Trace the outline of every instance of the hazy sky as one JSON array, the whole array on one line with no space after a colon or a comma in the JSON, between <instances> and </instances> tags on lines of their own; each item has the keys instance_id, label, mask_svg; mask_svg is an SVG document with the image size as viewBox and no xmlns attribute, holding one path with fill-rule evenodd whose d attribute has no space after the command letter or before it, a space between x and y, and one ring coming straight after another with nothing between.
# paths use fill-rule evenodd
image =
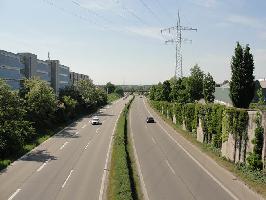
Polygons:
<instances>
[{"instance_id":1,"label":"hazy sky","mask_svg":"<svg viewBox=\"0 0 266 200\"><path fill-rule=\"evenodd\" d=\"M0 0L0 49L15 52L30 52L38 55L39 59L45 60L49 51L52 59L59 59L61 63L70 67L72 71L89 75L96 84L103 84L110 81L116 84L151 84L168 79L174 75L175 51L174 45L165 45L164 40L170 36L166 35L161 36L160 29L175 25L178 9L181 16L181 25L198 28L198 32L183 32L183 36L194 41L183 45L183 66L185 75L189 74L189 69L197 63L206 72L210 72L218 83L230 77L230 61L237 41L244 45L249 44L255 60L255 72L256 78L266 78L266 0L133 0L11 0Z\"/></svg>"}]
</instances>

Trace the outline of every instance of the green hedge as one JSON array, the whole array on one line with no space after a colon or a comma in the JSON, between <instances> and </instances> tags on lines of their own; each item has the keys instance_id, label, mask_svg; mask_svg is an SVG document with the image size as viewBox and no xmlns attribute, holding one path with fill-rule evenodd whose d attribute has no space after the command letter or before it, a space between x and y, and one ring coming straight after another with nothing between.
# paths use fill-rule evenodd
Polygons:
<instances>
[{"instance_id":1,"label":"green hedge","mask_svg":"<svg viewBox=\"0 0 266 200\"><path fill-rule=\"evenodd\" d=\"M172 118L175 116L177 126L181 126L185 125L186 130L196 135L196 130L198 126L200 119L204 135L204 143L210 144L216 148L221 148L223 142L228 139L229 134L233 134L234 138L238 141L246 141L246 129L248 121L248 114L246 110L233 108L229 108L219 104L209 104L205 105L196 103L192 103L184 104L164 102L154 101L150 101L152 107L161 112L166 116L167 116L166 110L168 110L168 117Z\"/></svg>"}]
</instances>

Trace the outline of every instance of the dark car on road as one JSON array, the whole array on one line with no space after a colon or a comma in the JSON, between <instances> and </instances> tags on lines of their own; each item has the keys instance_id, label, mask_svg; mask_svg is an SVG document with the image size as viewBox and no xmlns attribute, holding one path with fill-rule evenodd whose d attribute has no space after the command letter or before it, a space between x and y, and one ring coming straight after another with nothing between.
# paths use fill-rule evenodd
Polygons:
<instances>
[{"instance_id":1,"label":"dark car on road","mask_svg":"<svg viewBox=\"0 0 266 200\"><path fill-rule=\"evenodd\" d=\"M154 123L155 122L153 117L147 117L146 120L147 123Z\"/></svg>"}]
</instances>

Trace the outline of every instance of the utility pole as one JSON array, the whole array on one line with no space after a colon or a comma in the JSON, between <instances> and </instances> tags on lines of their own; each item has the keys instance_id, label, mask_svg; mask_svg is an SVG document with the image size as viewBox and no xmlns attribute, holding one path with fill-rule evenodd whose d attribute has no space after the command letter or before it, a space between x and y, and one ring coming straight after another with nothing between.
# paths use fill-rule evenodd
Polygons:
<instances>
[{"instance_id":1,"label":"utility pole","mask_svg":"<svg viewBox=\"0 0 266 200\"><path fill-rule=\"evenodd\" d=\"M175 68L175 72L174 76L175 78L179 77L181 78L183 77L182 60L182 53L181 49L182 45L182 42L187 41L192 41L182 38L182 31L186 30L189 31L198 31L196 30L198 29L189 27L181 26L179 11L178 12L178 17L176 26L167 28L161 30L161 34L163 35L166 31L170 35L173 31L175 35L174 35L173 39L166 40L165 43L166 44L171 43L176 45L176 57Z\"/></svg>"}]
</instances>

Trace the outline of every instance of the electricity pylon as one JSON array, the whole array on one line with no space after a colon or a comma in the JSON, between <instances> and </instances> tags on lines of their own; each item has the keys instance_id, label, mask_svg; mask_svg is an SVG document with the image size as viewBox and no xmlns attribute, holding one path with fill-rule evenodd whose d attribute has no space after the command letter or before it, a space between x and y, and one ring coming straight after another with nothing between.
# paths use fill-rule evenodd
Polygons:
<instances>
[{"instance_id":1,"label":"electricity pylon","mask_svg":"<svg viewBox=\"0 0 266 200\"><path fill-rule=\"evenodd\" d=\"M189 31L198 31L196 30L198 29L189 27L182 26L181 27L179 11L178 14L178 18L176 26L167 28L161 30L161 32L162 36L164 32L168 32L170 34L174 31L175 34L173 39L166 40L165 43L166 44L171 43L176 45L176 54L175 73L174 77L176 78L178 77L182 78L183 77L182 60L182 51L181 53L182 42L187 41L192 41L187 39L182 38L182 31L186 30Z\"/></svg>"}]
</instances>

